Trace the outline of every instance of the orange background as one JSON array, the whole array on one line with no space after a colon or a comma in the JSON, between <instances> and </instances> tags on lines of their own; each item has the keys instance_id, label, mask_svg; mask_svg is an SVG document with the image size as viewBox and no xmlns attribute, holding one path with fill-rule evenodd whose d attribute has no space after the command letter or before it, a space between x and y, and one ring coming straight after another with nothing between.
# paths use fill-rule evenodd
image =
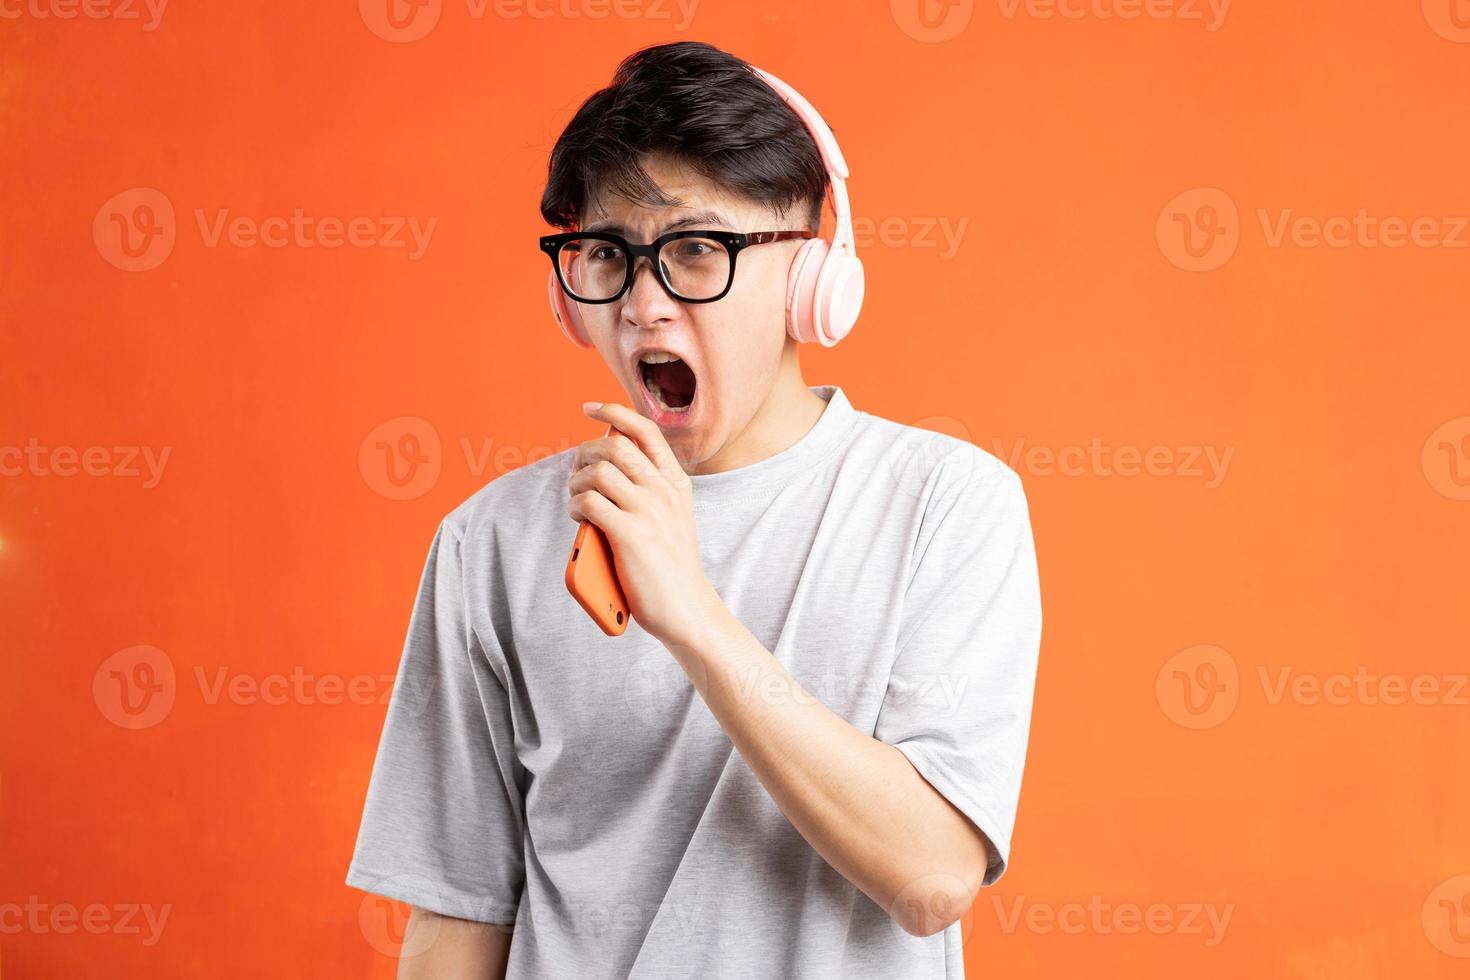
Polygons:
<instances>
[{"instance_id":1,"label":"orange background","mask_svg":"<svg viewBox=\"0 0 1470 980\"><path fill-rule=\"evenodd\" d=\"M163 934L25 928L0 932L4 976L275 976L391 976L395 911L343 885L378 737L424 556L440 516L498 473L601 434L578 403L622 395L594 353L574 350L548 317L538 204L549 149L576 107L638 46L705 39L785 78L824 112L847 157L869 293L857 329L840 347L802 351L808 384L841 383L857 409L962 435L1009 460L1026 480L1041 570L1045 625L1031 744L1009 874L967 916L967 967L973 976L1464 976L1470 947L1470 781L1464 779L1465 653L1470 249L1460 246L1271 243L1279 216L1433 218L1446 239L1470 208L1464 182L1470 49L1445 3L1235 3L1212 31L1208 6L1185 0L1159 7L1198 16L1102 17L1125 6L1089 0L1072 19L1004 1L916 9L912 3L703 2L682 30L671 2L620 7L563 0L550 17L447 0L424 38L394 43L372 31L373 4L170 4L153 31L140 20L40 17L52 0L4 0L1 26L0 447L143 447L171 453L155 487L121 471L65 476L31 463L0 478L0 574L7 683L0 686L0 904L169 906ZM195 217L292 215L437 218L428 248L208 246ZM160 649L177 673L167 716L136 730L118 723L104 661L139 645ZM175 247L154 269L123 270L106 204L129 188L154 188L175 210ZM1282 670L1323 680L1357 672L1440 679L1439 701L1393 705L1355 692L1342 705L1271 696ZM441 441L424 493L398 501L366 442L380 423L423 418ZM373 696L348 700L316 686L279 704L207 693L221 673L253 682L296 672L325 685L368 674ZM1093 462L1062 473L1027 449L1074 453L1093 446L1171 449L1173 463L1130 477ZM1157 905L1180 922L1193 904L1231 913L1221 941L1183 927L1121 932L1116 909ZM1234 253L1204 272L1168 230L1189 227ZM1188 448L1233 454L1216 485L1186 466ZM1044 919L1088 904L1114 910L1073 929ZM1206 695L1232 710L1190 720Z\"/></svg>"}]
</instances>

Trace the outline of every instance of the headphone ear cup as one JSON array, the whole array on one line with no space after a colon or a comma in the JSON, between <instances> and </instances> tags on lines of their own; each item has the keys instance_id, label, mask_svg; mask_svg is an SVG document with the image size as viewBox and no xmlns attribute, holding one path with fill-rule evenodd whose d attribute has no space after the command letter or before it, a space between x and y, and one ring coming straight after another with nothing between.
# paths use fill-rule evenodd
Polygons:
<instances>
[{"instance_id":1,"label":"headphone ear cup","mask_svg":"<svg viewBox=\"0 0 1470 980\"><path fill-rule=\"evenodd\" d=\"M820 270L814 296L815 336L826 347L834 346L849 333L859 314L865 293L865 275L861 259L844 251L828 253Z\"/></svg>"},{"instance_id":2,"label":"headphone ear cup","mask_svg":"<svg viewBox=\"0 0 1470 980\"><path fill-rule=\"evenodd\" d=\"M816 341L815 293L821 269L830 247L826 239L814 238L806 241L798 251L789 270L786 305L788 334L801 343Z\"/></svg>"},{"instance_id":3,"label":"headphone ear cup","mask_svg":"<svg viewBox=\"0 0 1470 980\"><path fill-rule=\"evenodd\" d=\"M849 333L859 314L865 292L865 276L861 259L843 251L833 251L826 239L813 239L806 242L796 256L789 275L787 305L788 333L800 343L818 342L825 347L834 346Z\"/></svg>"},{"instance_id":4,"label":"headphone ear cup","mask_svg":"<svg viewBox=\"0 0 1470 980\"><path fill-rule=\"evenodd\" d=\"M577 347L586 349L594 346L587 336L575 303L569 303L554 270L548 273L548 297L553 315L565 336Z\"/></svg>"}]
</instances>

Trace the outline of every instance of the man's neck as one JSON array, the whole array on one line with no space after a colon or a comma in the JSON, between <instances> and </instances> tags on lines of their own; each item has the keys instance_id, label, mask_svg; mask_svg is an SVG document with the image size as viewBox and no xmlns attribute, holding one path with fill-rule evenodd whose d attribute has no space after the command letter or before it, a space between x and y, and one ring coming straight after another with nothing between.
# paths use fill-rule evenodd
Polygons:
<instances>
[{"instance_id":1,"label":"man's neck","mask_svg":"<svg viewBox=\"0 0 1470 980\"><path fill-rule=\"evenodd\" d=\"M698 475L722 472L753 464L783 451L796 443L812 429L829 403L811 390L797 372L792 381L779 382L745 428L717 453L695 468L692 473Z\"/></svg>"}]
</instances>

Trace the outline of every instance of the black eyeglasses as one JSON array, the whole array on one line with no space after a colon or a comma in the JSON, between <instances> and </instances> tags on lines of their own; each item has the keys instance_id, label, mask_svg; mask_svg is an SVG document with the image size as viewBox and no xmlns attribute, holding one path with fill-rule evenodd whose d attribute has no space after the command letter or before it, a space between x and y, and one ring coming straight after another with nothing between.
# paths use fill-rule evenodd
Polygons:
<instances>
[{"instance_id":1,"label":"black eyeglasses","mask_svg":"<svg viewBox=\"0 0 1470 980\"><path fill-rule=\"evenodd\" d=\"M733 281L737 255L745 248L772 242L817 237L811 231L799 230L742 233L713 230L682 230L661 235L648 245L633 245L620 235L601 232L570 232L540 237L540 248L549 255L563 290L577 302L588 304L611 303L623 295L632 284L636 258L648 257L664 290L681 302L704 303L720 300L728 291Z\"/></svg>"}]
</instances>

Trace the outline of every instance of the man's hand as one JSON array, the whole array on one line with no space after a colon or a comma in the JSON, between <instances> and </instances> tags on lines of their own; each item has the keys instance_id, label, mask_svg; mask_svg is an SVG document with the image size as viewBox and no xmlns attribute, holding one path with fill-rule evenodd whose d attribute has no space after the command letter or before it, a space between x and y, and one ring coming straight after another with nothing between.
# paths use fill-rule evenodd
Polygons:
<instances>
[{"instance_id":1,"label":"man's hand","mask_svg":"<svg viewBox=\"0 0 1470 980\"><path fill-rule=\"evenodd\" d=\"M575 452L569 484L568 514L575 522L588 519L605 533L614 555L617 574L634 619L648 632L666 645L689 645L699 619L709 615L720 601L704 570L698 552L691 483L657 425L628 406L610 403L586 412L591 417L615 426L613 434L582 443Z\"/></svg>"}]
</instances>

